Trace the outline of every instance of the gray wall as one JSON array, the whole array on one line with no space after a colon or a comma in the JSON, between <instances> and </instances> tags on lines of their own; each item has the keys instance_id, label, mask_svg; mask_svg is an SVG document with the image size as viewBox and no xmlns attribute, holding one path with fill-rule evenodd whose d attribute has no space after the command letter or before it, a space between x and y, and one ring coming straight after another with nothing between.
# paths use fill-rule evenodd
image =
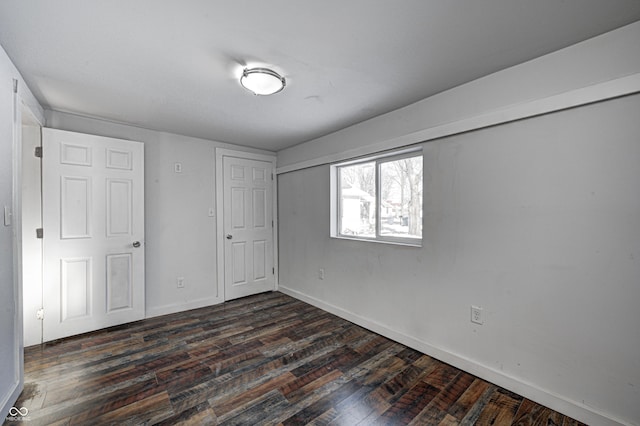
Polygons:
<instances>
[{"instance_id":1,"label":"gray wall","mask_svg":"<svg viewBox=\"0 0 640 426\"><path fill-rule=\"evenodd\" d=\"M640 21L630 25L455 88L400 109L306 143L278 152L280 224L280 289L453 364L590 424L640 423L638 380L640 366L634 354L640 350L639 334L633 329L640 321L628 300L638 300L637 237L637 196L629 187L638 181L637 99L619 97L640 92ZM329 163L426 141L425 176L425 237L422 249L329 239ZM474 328L469 321L471 304L484 306L486 325ZM317 280L319 267L325 268L326 280Z\"/></svg>"},{"instance_id":2,"label":"gray wall","mask_svg":"<svg viewBox=\"0 0 640 426\"><path fill-rule=\"evenodd\" d=\"M425 177L423 248L413 248L329 238L329 166L325 165L279 175L280 283L282 290L319 304L355 321L396 337L446 360L519 389L518 381L548 394L631 423L640 423L640 332L640 311L636 306L640 298L640 193L636 188L640 178L640 94L434 141L424 144ZM471 304L484 307L485 323L480 327L469 322ZM325 280L318 280L318 268L325 268Z\"/></svg>"}]
</instances>

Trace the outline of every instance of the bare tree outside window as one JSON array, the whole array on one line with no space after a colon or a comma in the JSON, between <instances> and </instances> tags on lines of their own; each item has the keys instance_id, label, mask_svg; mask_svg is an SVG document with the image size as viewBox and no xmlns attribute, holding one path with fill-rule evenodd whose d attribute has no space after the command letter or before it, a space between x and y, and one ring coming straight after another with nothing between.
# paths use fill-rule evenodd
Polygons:
<instances>
[{"instance_id":1,"label":"bare tree outside window","mask_svg":"<svg viewBox=\"0 0 640 426\"><path fill-rule=\"evenodd\" d=\"M380 163L380 184L383 189L381 204L381 211L386 212L384 216L381 212L381 225L380 234L405 237L422 237L422 183L423 179L422 162L422 156Z\"/></svg>"}]
</instances>

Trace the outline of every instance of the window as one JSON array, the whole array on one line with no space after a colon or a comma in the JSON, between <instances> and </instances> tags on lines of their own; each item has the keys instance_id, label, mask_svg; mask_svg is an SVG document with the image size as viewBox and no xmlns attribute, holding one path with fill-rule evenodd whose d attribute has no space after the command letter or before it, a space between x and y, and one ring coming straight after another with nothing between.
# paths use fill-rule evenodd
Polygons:
<instances>
[{"instance_id":1,"label":"window","mask_svg":"<svg viewBox=\"0 0 640 426\"><path fill-rule=\"evenodd\" d=\"M332 237L391 242L413 245L421 245L422 237L422 210L423 162L422 151L394 153L389 155L373 157L332 165L333 189L333 200Z\"/></svg>"}]
</instances>

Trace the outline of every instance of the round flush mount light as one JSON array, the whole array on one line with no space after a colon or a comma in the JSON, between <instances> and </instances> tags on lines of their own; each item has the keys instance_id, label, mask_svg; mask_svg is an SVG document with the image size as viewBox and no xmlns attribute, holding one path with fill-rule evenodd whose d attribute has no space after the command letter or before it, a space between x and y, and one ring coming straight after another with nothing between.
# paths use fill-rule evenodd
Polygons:
<instances>
[{"instance_id":1,"label":"round flush mount light","mask_svg":"<svg viewBox=\"0 0 640 426\"><path fill-rule=\"evenodd\" d=\"M244 69L240 81L242 86L256 95L271 95L279 92L283 90L286 84L285 78L281 76L273 70L265 68L252 68L250 69Z\"/></svg>"}]
</instances>

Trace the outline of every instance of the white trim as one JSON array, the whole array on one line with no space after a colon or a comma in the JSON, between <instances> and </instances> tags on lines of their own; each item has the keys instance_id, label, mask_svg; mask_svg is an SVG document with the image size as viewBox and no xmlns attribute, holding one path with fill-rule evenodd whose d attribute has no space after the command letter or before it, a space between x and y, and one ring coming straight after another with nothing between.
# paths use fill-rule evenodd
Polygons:
<instances>
[{"instance_id":1,"label":"white trim","mask_svg":"<svg viewBox=\"0 0 640 426\"><path fill-rule=\"evenodd\" d=\"M279 251L278 234L279 236L278 227L277 188L278 188L277 181L276 167L277 157L274 156L272 160L272 181L273 213L272 217L273 223L273 257L274 279L274 290L277 291L279 287Z\"/></svg>"},{"instance_id":2,"label":"white trim","mask_svg":"<svg viewBox=\"0 0 640 426\"><path fill-rule=\"evenodd\" d=\"M22 160L22 107L23 103L19 90L14 95L13 151L12 158L13 165L12 210L12 230L13 240L14 294L16 298L15 303L15 344L18 352L16 360L16 379L22 384L24 377L24 369L23 350L24 346L23 323L23 301L22 288L23 274L22 270L23 266L22 257L22 171L23 167Z\"/></svg>"},{"instance_id":3,"label":"white trim","mask_svg":"<svg viewBox=\"0 0 640 426\"><path fill-rule=\"evenodd\" d=\"M422 154L423 149L421 145L416 146L412 146L402 149L396 149L379 152L372 155L368 155L350 159L345 161L336 162L330 165L337 167L340 167L352 165L365 162L383 160L387 158L392 158L388 161L393 161L393 158L399 159L411 157L418 153Z\"/></svg>"},{"instance_id":4,"label":"white trim","mask_svg":"<svg viewBox=\"0 0 640 426\"><path fill-rule=\"evenodd\" d=\"M276 157L274 153L274 155L263 154L229 149L216 147L216 158L225 156L239 158L243 159L247 159L270 162L274 162Z\"/></svg>"},{"instance_id":5,"label":"white trim","mask_svg":"<svg viewBox=\"0 0 640 426\"><path fill-rule=\"evenodd\" d=\"M13 258L13 289L14 299L13 346L14 350L12 370L13 374L13 382L9 391L3 396L0 406L3 415L17 399L22 391L24 384L24 359L22 283L22 153L22 107L23 103L20 94L22 83L14 79L16 89L12 95L12 190L11 227Z\"/></svg>"},{"instance_id":6,"label":"white trim","mask_svg":"<svg viewBox=\"0 0 640 426\"><path fill-rule=\"evenodd\" d=\"M278 280L279 276L278 263L278 231L277 208L277 189L275 172L276 168L276 156L234 150L223 148L215 148L215 157L216 223L216 253L217 273L216 296L225 301L224 286L225 275L224 264L224 207L223 186L224 180L223 161L224 157L230 157L270 162L272 165L273 182L272 180L272 196L273 220L274 224L273 231L273 246L274 290L278 290Z\"/></svg>"},{"instance_id":7,"label":"white trim","mask_svg":"<svg viewBox=\"0 0 640 426\"><path fill-rule=\"evenodd\" d=\"M334 235L330 235L331 238L339 240L356 241L360 242L369 243L392 245L407 247L418 248L422 248L422 238L416 238L416 243L412 243L410 239L390 239L391 237L382 238L378 238L368 237L370 238L356 236L352 237L344 235L338 233Z\"/></svg>"},{"instance_id":8,"label":"white trim","mask_svg":"<svg viewBox=\"0 0 640 426\"><path fill-rule=\"evenodd\" d=\"M550 113L633 94L640 92L640 72L627 76L577 89L572 90L544 98L527 101L449 123L439 125L365 146L360 147L299 162L278 168L275 173L280 174L311 167L342 161L373 154L383 151L408 146L462 133Z\"/></svg>"},{"instance_id":9,"label":"white trim","mask_svg":"<svg viewBox=\"0 0 640 426\"><path fill-rule=\"evenodd\" d=\"M279 291L290 296L303 301L367 329L419 351L499 386L517 393L529 399L587 424L595 424L604 426L627 425L632 425L576 401L570 400L559 395L513 377L488 366L480 364L473 360L438 347L390 328L385 325L370 319L358 315L316 298L281 285Z\"/></svg>"},{"instance_id":10,"label":"white trim","mask_svg":"<svg viewBox=\"0 0 640 426\"><path fill-rule=\"evenodd\" d=\"M223 195L223 160L224 150L220 148L215 148L215 172L216 226L216 270L217 274L216 285L216 297L224 300L224 284L225 280L224 259L224 240Z\"/></svg>"},{"instance_id":11,"label":"white trim","mask_svg":"<svg viewBox=\"0 0 640 426\"><path fill-rule=\"evenodd\" d=\"M187 303L174 303L157 307L149 308L146 311L145 319L187 311L189 310L196 309L223 303L223 299L218 297L209 297L191 301Z\"/></svg>"}]
</instances>

